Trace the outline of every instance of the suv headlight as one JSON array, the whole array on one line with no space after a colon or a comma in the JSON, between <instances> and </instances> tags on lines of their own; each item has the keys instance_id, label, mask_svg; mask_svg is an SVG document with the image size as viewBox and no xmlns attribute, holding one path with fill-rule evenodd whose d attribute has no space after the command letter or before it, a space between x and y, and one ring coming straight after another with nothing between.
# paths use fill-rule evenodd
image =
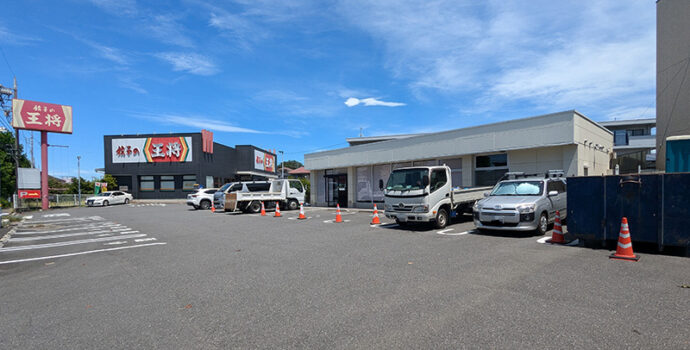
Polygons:
<instances>
[{"instance_id":1,"label":"suv headlight","mask_svg":"<svg viewBox=\"0 0 690 350\"><path fill-rule=\"evenodd\" d=\"M429 206L428 205L425 205L421 206L415 206L412 211L415 212L428 212L429 208Z\"/></svg>"},{"instance_id":2,"label":"suv headlight","mask_svg":"<svg viewBox=\"0 0 690 350\"><path fill-rule=\"evenodd\" d=\"M482 208L482 206L478 203L480 202L476 201L473 206L473 208L472 208L474 212L479 212Z\"/></svg>"},{"instance_id":3,"label":"suv headlight","mask_svg":"<svg viewBox=\"0 0 690 350\"><path fill-rule=\"evenodd\" d=\"M535 211L535 204L519 204L521 205L517 205L516 208L519 213L530 213Z\"/></svg>"}]
</instances>

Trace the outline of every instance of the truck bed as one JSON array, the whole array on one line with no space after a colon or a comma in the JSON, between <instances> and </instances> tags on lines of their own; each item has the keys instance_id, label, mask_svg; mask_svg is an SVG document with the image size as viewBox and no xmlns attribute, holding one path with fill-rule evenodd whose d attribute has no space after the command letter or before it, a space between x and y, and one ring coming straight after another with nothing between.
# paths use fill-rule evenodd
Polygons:
<instances>
[{"instance_id":1,"label":"truck bed","mask_svg":"<svg viewBox=\"0 0 690 350\"><path fill-rule=\"evenodd\" d=\"M466 204L484 198L484 193L490 191L494 186L487 186L485 187L478 187L463 189L453 189L452 194L452 200L454 204Z\"/></svg>"}]
</instances>

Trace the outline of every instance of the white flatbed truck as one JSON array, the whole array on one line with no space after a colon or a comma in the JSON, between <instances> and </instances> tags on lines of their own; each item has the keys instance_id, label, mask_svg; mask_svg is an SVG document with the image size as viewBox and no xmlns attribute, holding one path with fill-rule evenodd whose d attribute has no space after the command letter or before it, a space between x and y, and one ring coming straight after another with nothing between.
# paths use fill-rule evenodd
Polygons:
<instances>
[{"instance_id":1,"label":"white flatbed truck","mask_svg":"<svg viewBox=\"0 0 690 350\"><path fill-rule=\"evenodd\" d=\"M402 226L408 223L423 222L433 222L437 228L443 228L448 224L449 219L465 212L471 213L472 207L477 200L484 198L484 193L490 190L493 186L469 188L454 188L452 183L451 170L448 166L419 166L397 169L391 172L385 189L381 180L378 186L384 190L384 209L386 217L393 219Z\"/></svg>"},{"instance_id":2,"label":"white flatbed truck","mask_svg":"<svg viewBox=\"0 0 690 350\"><path fill-rule=\"evenodd\" d=\"M226 194L225 201L224 211L228 212L241 211L251 213L256 213L260 212L262 201L266 207L273 207L277 202L281 208L289 210L294 210L299 208L299 204L304 202L305 198L305 190L300 181L295 179L271 180L269 191L265 192L234 192Z\"/></svg>"}]
</instances>

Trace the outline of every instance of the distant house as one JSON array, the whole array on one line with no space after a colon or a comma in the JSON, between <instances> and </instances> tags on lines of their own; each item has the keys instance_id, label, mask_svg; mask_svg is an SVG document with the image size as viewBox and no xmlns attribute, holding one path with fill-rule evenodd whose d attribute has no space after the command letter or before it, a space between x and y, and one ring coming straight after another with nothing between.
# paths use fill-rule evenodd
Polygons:
<instances>
[{"instance_id":1,"label":"distant house","mask_svg":"<svg viewBox=\"0 0 690 350\"><path fill-rule=\"evenodd\" d=\"M290 176L298 178L308 178L311 172L303 167L299 167L299 168L289 171L288 174Z\"/></svg>"}]
</instances>

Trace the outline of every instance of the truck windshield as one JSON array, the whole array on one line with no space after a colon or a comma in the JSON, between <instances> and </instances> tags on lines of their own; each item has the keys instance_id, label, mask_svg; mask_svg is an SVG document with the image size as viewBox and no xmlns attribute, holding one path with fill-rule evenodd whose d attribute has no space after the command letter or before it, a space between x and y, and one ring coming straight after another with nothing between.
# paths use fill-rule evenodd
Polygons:
<instances>
[{"instance_id":1,"label":"truck windshield","mask_svg":"<svg viewBox=\"0 0 690 350\"><path fill-rule=\"evenodd\" d=\"M511 181L509 182L503 182L498 184L490 194L492 196L534 196L542 194L543 185L543 181Z\"/></svg>"},{"instance_id":2,"label":"truck windshield","mask_svg":"<svg viewBox=\"0 0 690 350\"><path fill-rule=\"evenodd\" d=\"M422 168L418 169L408 169L396 170L391 173L386 186L386 190L402 191L405 190L418 190L424 188L423 181L423 177L428 175L428 169Z\"/></svg>"}]
</instances>

